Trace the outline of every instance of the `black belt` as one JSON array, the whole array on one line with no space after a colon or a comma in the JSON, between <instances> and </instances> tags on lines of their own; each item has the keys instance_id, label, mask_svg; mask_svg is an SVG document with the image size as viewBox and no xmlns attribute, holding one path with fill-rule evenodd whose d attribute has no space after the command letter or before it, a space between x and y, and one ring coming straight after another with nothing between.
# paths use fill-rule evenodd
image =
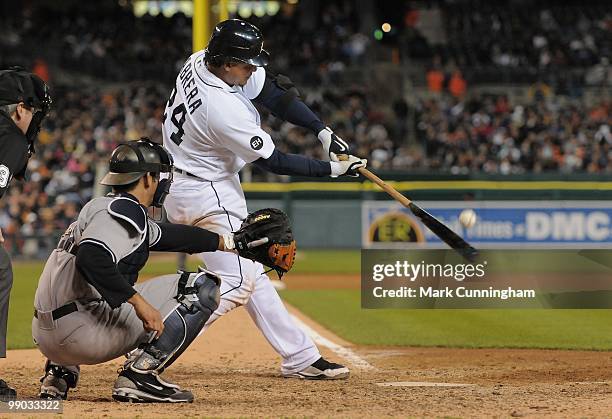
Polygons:
<instances>
[{"instance_id":1,"label":"black belt","mask_svg":"<svg viewBox=\"0 0 612 419\"><path fill-rule=\"evenodd\" d=\"M61 318L78 310L77 303L73 302L64 305L52 311L52 316L53 320L57 320ZM38 319L38 313L37 309L34 309L34 317Z\"/></svg>"},{"instance_id":2,"label":"black belt","mask_svg":"<svg viewBox=\"0 0 612 419\"><path fill-rule=\"evenodd\" d=\"M181 174L195 178L202 180L203 180L202 178L187 171L180 169L179 169L175 167L174 170L176 172L180 174Z\"/></svg>"}]
</instances>

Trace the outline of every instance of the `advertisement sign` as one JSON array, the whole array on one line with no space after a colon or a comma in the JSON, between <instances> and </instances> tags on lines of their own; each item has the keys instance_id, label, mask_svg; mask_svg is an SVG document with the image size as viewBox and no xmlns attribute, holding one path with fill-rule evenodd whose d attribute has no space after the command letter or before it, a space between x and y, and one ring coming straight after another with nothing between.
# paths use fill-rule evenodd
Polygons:
<instances>
[{"instance_id":1,"label":"advertisement sign","mask_svg":"<svg viewBox=\"0 0 612 419\"><path fill-rule=\"evenodd\" d=\"M601 201L552 201L542 202L490 201L432 202L422 201L419 205L462 237L475 246L492 248L501 247L577 247L601 248L612 247L612 203ZM417 247L439 248L444 247L444 243L424 226L408 209L393 201L364 201L362 208L362 244L364 248ZM477 220L472 228L464 228L459 221L459 214L468 207L476 212Z\"/></svg>"}]
</instances>

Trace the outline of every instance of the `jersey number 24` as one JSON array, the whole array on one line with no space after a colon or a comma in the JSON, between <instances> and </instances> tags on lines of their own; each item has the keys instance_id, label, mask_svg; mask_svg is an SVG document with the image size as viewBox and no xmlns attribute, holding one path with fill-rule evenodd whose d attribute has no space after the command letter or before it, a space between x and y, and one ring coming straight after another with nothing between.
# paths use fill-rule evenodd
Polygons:
<instances>
[{"instance_id":1,"label":"jersey number 24","mask_svg":"<svg viewBox=\"0 0 612 419\"><path fill-rule=\"evenodd\" d=\"M172 110L171 117L171 121L177 129L177 132L173 132L170 136L170 138L176 145L180 145L183 140L182 138L185 132L183 128L186 118L186 108L184 104L185 103L181 103ZM177 94L176 88L174 88L169 99L166 107L168 111L164 113L162 123L165 123L167 115L174 103Z\"/></svg>"}]
</instances>

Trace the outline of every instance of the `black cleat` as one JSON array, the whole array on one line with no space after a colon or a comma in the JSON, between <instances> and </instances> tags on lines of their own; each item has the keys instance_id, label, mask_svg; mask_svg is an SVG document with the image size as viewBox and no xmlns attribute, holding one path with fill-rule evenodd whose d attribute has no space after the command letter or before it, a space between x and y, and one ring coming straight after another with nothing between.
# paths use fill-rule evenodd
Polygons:
<instances>
[{"instance_id":1,"label":"black cleat","mask_svg":"<svg viewBox=\"0 0 612 419\"><path fill-rule=\"evenodd\" d=\"M150 402L181 403L189 403L193 402L194 398L193 394L189 391L181 389L178 385L164 381L157 374L147 374L139 373L128 368L121 371L115 383L112 395L113 399L123 402L139 402L143 403Z\"/></svg>"},{"instance_id":2,"label":"black cleat","mask_svg":"<svg viewBox=\"0 0 612 419\"><path fill-rule=\"evenodd\" d=\"M291 378L299 378L313 380L331 380L348 379L350 372L348 368L342 365L330 362L321 357L317 361L306 368L298 372L286 374L284 374L284 377Z\"/></svg>"},{"instance_id":3,"label":"black cleat","mask_svg":"<svg viewBox=\"0 0 612 419\"><path fill-rule=\"evenodd\" d=\"M68 392L68 385L65 379L56 376L49 372L41 379L41 386L40 390L39 397L43 399L47 399L66 400Z\"/></svg>"},{"instance_id":4,"label":"black cleat","mask_svg":"<svg viewBox=\"0 0 612 419\"><path fill-rule=\"evenodd\" d=\"M8 385L4 380L0 379L0 401L7 401L16 399L17 395L16 390Z\"/></svg>"}]
</instances>

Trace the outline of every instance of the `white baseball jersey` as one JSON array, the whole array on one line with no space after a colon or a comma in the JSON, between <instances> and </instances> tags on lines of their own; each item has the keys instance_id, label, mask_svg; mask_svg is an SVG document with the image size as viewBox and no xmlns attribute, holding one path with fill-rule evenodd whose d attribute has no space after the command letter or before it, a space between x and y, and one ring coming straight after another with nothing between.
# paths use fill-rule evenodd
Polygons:
<instances>
[{"instance_id":1,"label":"white baseball jersey","mask_svg":"<svg viewBox=\"0 0 612 419\"><path fill-rule=\"evenodd\" d=\"M190 56L177 76L176 83L165 109L163 127L163 137L164 145L173 156L175 167L193 174L205 180L214 181L224 179L237 173L244 165L260 158L268 158L274 150L274 144L270 136L260 127L260 115L251 102L262 90L265 79L265 70L261 67L257 68L244 87L228 85L208 70L204 61L204 50Z\"/></svg>"},{"instance_id":2,"label":"white baseball jersey","mask_svg":"<svg viewBox=\"0 0 612 419\"><path fill-rule=\"evenodd\" d=\"M197 176L177 175L164 204L169 222L200 226L220 234L237 231L247 214L247 206L237 172L247 163L272 154L274 145L269 135L260 128L260 115L251 102L263 89L266 71L260 67L253 73L244 87L229 86L209 71L204 62L204 52L197 52L189 58L178 75L175 87L167 104L163 127L164 145L172 155L177 168ZM295 324L269 280L261 264L228 252L200 253L203 263L222 278L220 305L207 322L206 328L220 317L243 304L268 341L283 358L282 373L292 373L303 370L320 358L320 353L308 335Z\"/></svg>"}]
</instances>

